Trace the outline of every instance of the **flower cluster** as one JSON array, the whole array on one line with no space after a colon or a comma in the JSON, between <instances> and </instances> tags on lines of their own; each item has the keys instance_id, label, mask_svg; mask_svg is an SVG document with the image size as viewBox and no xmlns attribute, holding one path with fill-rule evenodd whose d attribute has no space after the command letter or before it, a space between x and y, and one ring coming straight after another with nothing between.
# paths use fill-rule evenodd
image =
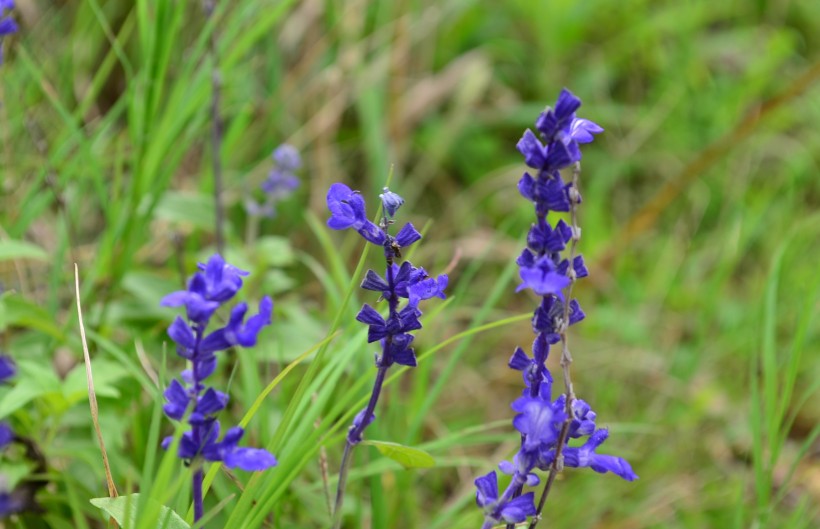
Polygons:
<instances>
[{"instance_id":1,"label":"flower cluster","mask_svg":"<svg viewBox=\"0 0 820 529\"><path fill-rule=\"evenodd\" d=\"M521 435L521 446L512 461L504 461L498 466L502 472L511 476L510 484L500 496L495 470L475 480L478 505L485 510L485 529L501 521L511 524L522 522L537 514L532 491L522 495L523 486L537 486L540 480L533 470L549 471L553 467L558 453L567 467L588 467L599 473L611 472L630 482L638 477L623 458L595 452L608 436L606 428L596 429L596 415L587 403L574 397L568 387L568 394L552 398L553 379L546 365L550 346L560 342L568 327L582 320L585 316L576 299L565 299L564 291L577 279L588 276L582 255L574 255L574 244L580 237L580 230L574 223L574 209L582 200L575 181L564 182L560 170L579 164L581 157L579 144L591 142L594 135L604 130L592 121L575 117L575 112L581 105L581 101L565 88L561 93L555 106L544 111L535 123L541 139L528 129L516 146L536 175L525 173L518 184L519 192L535 205L536 220L527 235L527 247L517 259L521 281L517 291L529 289L542 298L531 319L535 336L531 358L518 346L509 361L509 367L522 372L525 386L522 396L512 403L512 408L517 413L512 424ZM573 226L560 219L553 227L546 218L552 212L573 212ZM579 446L569 446L570 439L588 439Z\"/></svg>"},{"instance_id":2,"label":"flower cluster","mask_svg":"<svg viewBox=\"0 0 820 529\"><path fill-rule=\"evenodd\" d=\"M421 236L411 223L406 223L394 237L388 233L388 227L393 223L392 219L405 200L386 188L380 196L383 208L383 216L379 226L367 219L364 200L359 193L340 183L330 186L327 196L327 205L332 215L328 221L328 226L338 230L353 228L366 240L383 248L386 265L384 277L373 270L368 270L361 285L363 289L378 292L388 305L388 313L386 319L371 305L365 304L357 315L357 320L368 325L368 343L379 341L382 353L376 356L376 367L382 372L394 364L416 366L416 359L412 343L415 337L409 332L421 329L419 303L433 297L445 298L444 290L449 282L446 274L431 278L423 268L413 266L408 260L399 265L395 261L401 257L401 250L420 240ZM375 418L373 412L380 388L380 384L374 390L375 398L356 418L346 438L352 446L360 442L363 431ZM400 299L408 300L400 309Z\"/></svg>"},{"instance_id":3,"label":"flower cluster","mask_svg":"<svg viewBox=\"0 0 820 529\"><path fill-rule=\"evenodd\" d=\"M182 372L180 380L174 378L164 393L166 400L163 411L172 420L181 420L186 416L191 429L183 434L178 451L179 457L189 462L207 461L222 462L225 466L250 471L260 471L276 465L276 458L264 449L241 448L237 445L244 433L241 427L228 428L219 441L221 427L216 415L227 406L229 395L205 385L204 381L214 372L217 366L216 353L238 345L246 347L254 346L261 328L271 323L273 304L269 297L264 297L259 304L259 312L245 320L248 309L247 303L240 303L233 308L226 325L205 334L214 312L231 299L239 290L247 273L225 262L217 253L211 257L206 264L199 264L200 271L190 279L186 290L174 292L163 298L161 305L170 307L185 306L188 322L178 315L168 330L168 334L176 344L178 355L190 362L190 368ZM201 469L195 471L194 493L196 508L197 479L201 488ZM168 437L163 440L163 447L167 449L174 438ZM198 520L201 516L201 512L194 515Z\"/></svg>"},{"instance_id":4,"label":"flower cluster","mask_svg":"<svg viewBox=\"0 0 820 529\"><path fill-rule=\"evenodd\" d=\"M261 189L264 193L264 201L260 204L250 197L246 201L246 209L250 215L261 217L275 217L277 203L289 197L298 187L300 182L295 173L301 166L301 158L297 148L287 144L282 144L274 150L272 156L274 163L274 167L269 173L267 178L261 185Z\"/></svg>"},{"instance_id":5,"label":"flower cluster","mask_svg":"<svg viewBox=\"0 0 820 529\"><path fill-rule=\"evenodd\" d=\"M4 36L9 35L18 31L18 27L15 21L6 11L9 11L15 7L14 0L0 0L0 65L3 61L2 48L2 41Z\"/></svg>"}]
</instances>

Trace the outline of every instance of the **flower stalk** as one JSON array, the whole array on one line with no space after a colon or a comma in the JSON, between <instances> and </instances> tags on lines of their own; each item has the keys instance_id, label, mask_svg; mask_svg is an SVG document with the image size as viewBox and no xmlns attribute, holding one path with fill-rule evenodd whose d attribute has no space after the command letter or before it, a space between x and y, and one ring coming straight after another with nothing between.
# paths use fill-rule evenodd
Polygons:
<instances>
[{"instance_id":1,"label":"flower stalk","mask_svg":"<svg viewBox=\"0 0 820 529\"><path fill-rule=\"evenodd\" d=\"M238 346L253 347L262 328L271 323L273 304L269 297L264 297L259 304L259 312L244 321L249 307L244 302L235 306L226 325L206 334L213 315L222 306L235 296L242 286L242 278L249 274L225 262L218 253L211 257L189 281L187 289L171 293L162 300L161 305L170 307L185 306L188 322L178 315L168 330L168 335L177 344L177 354L189 362L190 368L183 371L179 379L173 379L164 393L166 400L163 410L170 419L178 421L186 419L191 428L182 435L177 454L192 468L192 491L195 523L204 517L203 492L203 462L220 462L229 468L237 468L248 471L261 471L276 465L276 458L264 449L238 447L238 443L244 434L243 427L233 427L226 430L221 440L218 440L221 429L217 414L228 406L229 396L205 384L206 379L215 372L217 365L216 353ZM162 446L166 449L172 444L173 436L163 439Z\"/></svg>"},{"instance_id":2,"label":"flower stalk","mask_svg":"<svg viewBox=\"0 0 820 529\"><path fill-rule=\"evenodd\" d=\"M445 298L444 290L449 282L446 274L431 278L423 268L415 268L408 260L398 265L402 250L419 240L421 236L411 223L406 223L394 237L388 232L395 215L404 202L401 197L385 188L381 195L383 214L378 225L367 219L364 201L360 195L343 184L336 183L329 188L326 203L332 215L327 226L338 230L353 228L367 241L382 247L386 268L384 277L369 269L361 285L362 289L380 292L380 300L387 300L388 312L386 319L372 306L365 304L357 316L357 320L368 325L368 343L379 342L382 349L375 359L377 374L367 406L357 414L348 431L341 463L334 510L332 528L337 529L341 526L346 485L354 448L362 441L365 430L375 419L375 411L388 370L394 364L416 367L415 353L411 345L415 337L410 332L421 328L419 302L435 297ZM401 308L401 299L407 299L406 304Z\"/></svg>"},{"instance_id":3,"label":"flower stalk","mask_svg":"<svg viewBox=\"0 0 820 529\"><path fill-rule=\"evenodd\" d=\"M476 501L485 513L484 529L503 522L510 529L525 521L533 529L540 519L546 499L558 473L565 467L589 467L600 473L611 472L629 481L638 478L623 458L595 453L608 435L607 429L596 429L596 415L589 405L575 396L571 375L572 358L568 338L568 328L586 317L577 300L572 299L573 284L589 274L582 257L576 251L581 232L578 222L578 207L582 200L579 190L581 152L579 144L591 142L603 129L589 120L577 118L575 114L582 102L570 92L564 89L553 108L547 108L536 121L537 135L530 130L526 131L517 146L529 167L536 170L534 175L525 172L518 185L520 193L535 205L536 218L527 235L527 247L517 259L521 281L517 291L529 289L541 298L531 323L535 334L531 357L518 346L509 361L509 367L522 372L525 388L511 408L518 413L512 423L521 436L520 448L513 460L500 463L499 469L512 477L507 488L499 496L497 475L494 471L475 480L477 490ZM550 348L560 342L561 364L564 392L552 400L553 377L545 365ZM534 492L523 493L524 488L537 486L542 481L535 470L549 472L537 508L534 503ZM547 220L550 212L569 213L571 225L561 220L553 225ZM571 182L563 181L561 170L573 168ZM588 438L582 446L570 446L572 439Z\"/></svg>"}]
</instances>

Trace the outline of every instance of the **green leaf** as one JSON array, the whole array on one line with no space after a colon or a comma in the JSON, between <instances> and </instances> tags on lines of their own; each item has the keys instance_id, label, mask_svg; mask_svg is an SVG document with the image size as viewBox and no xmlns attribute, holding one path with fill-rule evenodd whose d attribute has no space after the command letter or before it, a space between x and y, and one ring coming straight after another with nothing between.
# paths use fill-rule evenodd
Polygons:
<instances>
[{"instance_id":1,"label":"green leaf","mask_svg":"<svg viewBox=\"0 0 820 529\"><path fill-rule=\"evenodd\" d=\"M156 218L171 222L206 230L212 229L215 223L215 214L213 198L206 194L194 192L168 191L162 197L155 211Z\"/></svg>"},{"instance_id":2,"label":"green leaf","mask_svg":"<svg viewBox=\"0 0 820 529\"><path fill-rule=\"evenodd\" d=\"M435 461L429 453L419 449L402 445L397 443L382 441L364 441L361 443L376 447L383 455L401 464L405 469L414 468L427 468L435 466Z\"/></svg>"},{"instance_id":3,"label":"green leaf","mask_svg":"<svg viewBox=\"0 0 820 529\"><path fill-rule=\"evenodd\" d=\"M35 361L23 359L17 360L18 376L13 386L5 393L0 401L0 419L4 418L36 399L59 390L60 386L60 381L51 369L44 369L42 365Z\"/></svg>"},{"instance_id":4,"label":"green leaf","mask_svg":"<svg viewBox=\"0 0 820 529\"><path fill-rule=\"evenodd\" d=\"M0 261L5 261L19 259L26 259L47 260L48 254L45 250L31 243L24 241L10 239L12 240L0 240Z\"/></svg>"},{"instance_id":5,"label":"green leaf","mask_svg":"<svg viewBox=\"0 0 820 529\"><path fill-rule=\"evenodd\" d=\"M295 256L290 242L286 237L272 236L261 237L256 241L254 250L259 260L267 266L276 267L282 267L292 265L295 261Z\"/></svg>"},{"instance_id":6,"label":"green leaf","mask_svg":"<svg viewBox=\"0 0 820 529\"><path fill-rule=\"evenodd\" d=\"M93 359L92 368L95 392L98 397L118 398L120 394L118 382L129 375L128 370L118 362L104 359ZM62 391L68 406L88 399L88 390L85 364L79 363L72 369L63 382Z\"/></svg>"},{"instance_id":7,"label":"green leaf","mask_svg":"<svg viewBox=\"0 0 820 529\"><path fill-rule=\"evenodd\" d=\"M91 499L90 503L99 508L115 519L120 526L126 528L135 527L138 519L137 511L139 507L143 507L146 503L154 505L159 508L160 515L155 526L158 529L191 529L189 525L174 511L163 505L158 505L154 499L144 498L138 501L140 494L135 493L125 496L121 496L114 498L104 497Z\"/></svg>"},{"instance_id":8,"label":"green leaf","mask_svg":"<svg viewBox=\"0 0 820 529\"><path fill-rule=\"evenodd\" d=\"M67 338L63 331L55 322L54 315L48 312L45 308L25 299L22 295L15 293L8 293L0 298L0 303L3 307L0 313L0 329L13 325L37 330L62 342Z\"/></svg>"}]
</instances>

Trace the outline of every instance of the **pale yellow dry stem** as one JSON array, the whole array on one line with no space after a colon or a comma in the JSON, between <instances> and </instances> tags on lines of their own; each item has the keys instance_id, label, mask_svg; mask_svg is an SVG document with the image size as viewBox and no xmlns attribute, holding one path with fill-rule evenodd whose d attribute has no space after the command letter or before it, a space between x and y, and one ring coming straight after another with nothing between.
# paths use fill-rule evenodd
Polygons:
<instances>
[{"instance_id":1,"label":"pale yellow dry stem","mask_svg":"<svg viewBox=\"0 0 820 529\"><path fill-rule=\"evenodd\" d=\"M99 422L99 412L94 387L90 357L84 327L80 297L79 274L76 262L74 266L75 276L75 290L81 339L83 348L85 368L88 387L89 401L92 420L96 434L100 447L105 473L109 496L113 498L119 496L113 480L102 434ZM119 527L112 517L111 521L115 527Z\"/></svg>"},{"instance_id":2,"label":"pale yellow dry stem","mask_svg":"<svg viewBox=\"0 0 820 529\"><path fill-rule=\"evenodd\" d=\"M135 349L141 365L146 374L154 384L155 386L160 387L158 375L151 364L149 359L146 354L143 346L141 340L137 339L135 342Z\"/></svg>"}]
</instances>

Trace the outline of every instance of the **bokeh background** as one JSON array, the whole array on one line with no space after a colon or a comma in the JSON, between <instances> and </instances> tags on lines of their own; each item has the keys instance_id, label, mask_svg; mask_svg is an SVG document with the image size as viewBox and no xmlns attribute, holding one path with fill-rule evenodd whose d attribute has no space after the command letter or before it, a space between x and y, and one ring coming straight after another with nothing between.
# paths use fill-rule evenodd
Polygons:
<instances>
[{"instance_id":1,"label":"bokeh background","mask_svg":"<svg viewBox=\"0 0 820 529\"><path fill-rule=\"evenodd\" d=\"M216 39L220 80L228 260L252 272L245 296L274 295L277 319L258 349L232 353L222 375L239 418L274 375L324 337L337 313L344 323L289 429L276 430L312 360L304 360L277 386L251 424L251 440L261 446L275 435L280 467L266 474L256 498L274 498L271 514L254 527L325 527L328 523L320 461L326 456L331 481L341 455L346 409L333 405L366 396L375 370L355 314L368 292L342 303L364 245L360 238L324 228L326 189L335 181L362 190L373 212L385 181L407 200L399 216L427 230L412 260L432 272L450 271L451 301L431 305L417 342L419 354L479 324L523 317L440 348L390 386L368 437L422 447L436 457L436 468L406 471L371 448L359 449L347 504L346 527L451 529L480 527L471 481L517 450L509 403L521 390L520 375L505 367L515 345L528 348L533 336L526 317L537 301L526 293L515 294L515 260L534 214L515 186L525 167L514 143L566 86L585 102L579 113L607 130L583 150L581 246L592 275L575 290L588 318L571 332L576 391L612 430L606 451L626 457L642 479L632 484L586 471L564 472L550 497L542 526L600 528L817 527L820 483L817 437L818 310L820 114L820 10L815 0L628 1L329 0L220 2L210 21L197 1L16 0L21 32L4 40L0 80L0 280L0 346L21 365L16 384L0 389L0 415L36 441L49 462L48 486L37 495L47 513L14 518L10 527L103 527L107 518L86 500L107 494L88 407L73 288L73 263L79 263L82 296L108 452L120 491L144 489L161 456L149 441L172 427L156 415L153 375L164 384L181 365L164 336L174 313L157 303L215 249L211 137L211 35ZM285 141L302 151L301 187L270 218L252 219L243 206L272 168L271 151ZM220 475L207 503L212 509L250 479ZM31 472L31 463L13 451L3 458L11 484ZM247 527L230 520L231 500L217 513L215 526ZM185 491L167 497L167 505L185 513ZM366 265L378 268L378 252L371 252Z\"/></svg>"}]
</instances>

